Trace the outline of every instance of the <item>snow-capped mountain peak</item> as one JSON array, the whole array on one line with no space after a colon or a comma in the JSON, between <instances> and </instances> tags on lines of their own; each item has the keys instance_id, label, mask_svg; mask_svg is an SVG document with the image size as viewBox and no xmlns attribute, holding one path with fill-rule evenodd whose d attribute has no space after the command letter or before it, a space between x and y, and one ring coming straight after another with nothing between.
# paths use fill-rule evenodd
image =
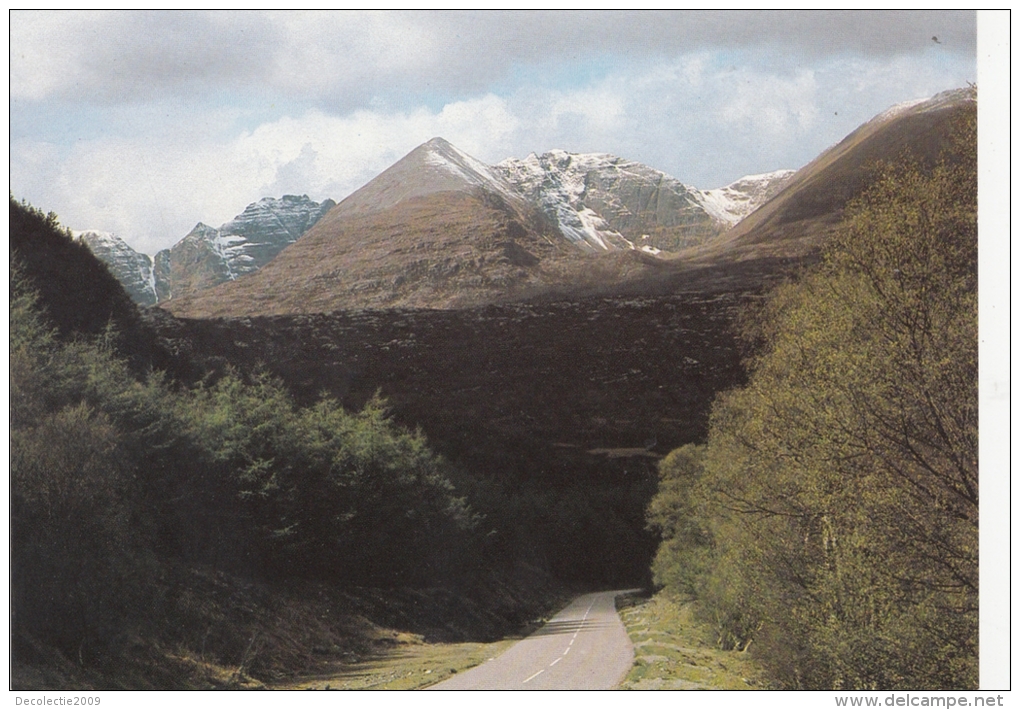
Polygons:
<instances>
[{"instance_id":1,"label":"snow-capped mountain peak","mask_svg":"<svg viewBox=\"0 0 1020 710\"><path fill-rule=\"evenodd\" d=\"M871 119L868 123L875 124L889 121L899 116L913 111L922 112L939 110L966 101L976 101L976 91L972 86L944 91L933 96L914 99L898 103L887 109Z\"/></svg>"},{"instance_id":2,"label":"snow-capped mountain peak","mask_svg":"<svg viewBox=\"0 0 1020 710\"><path fill-rule=\"evenodd\" d=\"M237 278L258 269L301 236L336 204L328 199L318 204L305 195L285 195L281 198L266 197L248 205L243 212L217 229L200 222L179 242L170 249L157 254L157 261L164 253L171 267L169 276L173 284L172 291L175 296Z\"/></svg>"},{"instance_id":3,"label":"snow-capped mountain peak","mask_svg":"<svg viewBox=\"0 0 1020 710\"><path fill-rule=\"evenodd\" d=\"M470 192L480 189L497 194L519 205L521 199L497 171L457 148L444 139L438 137L420 145L342 201L338 208L342 214L369 214L387 210L402 202L445 192Z\"/></svg>"},{"instance_id":4,"label":"snow-capped mountain peak","mask_svg":"<svg viewBox=\"0 0 1020 710\"><path fill-rule=\"evenodd\" d=\"M507 189L504 181L485 164L460 150L444 139L437 137L423 144L423 159L426 165L445 171L471 184L482 186L494 184L502 190Z\"/></svg>"}]
</instances>

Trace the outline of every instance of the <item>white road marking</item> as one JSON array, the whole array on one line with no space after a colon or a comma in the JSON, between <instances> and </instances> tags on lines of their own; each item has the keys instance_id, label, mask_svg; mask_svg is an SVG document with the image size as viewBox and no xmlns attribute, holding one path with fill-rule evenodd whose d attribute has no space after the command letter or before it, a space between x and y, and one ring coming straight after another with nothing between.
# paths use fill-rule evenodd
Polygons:
<instances>
[{"instance_id":1,"label":"white road marking","mask_svg":"<svg viewBox=\"0 0 1020 710\"><path fill-rule=\"evenodd\" d=\"M485 680L479 680L478 684L502 685L508 689L512 687L518 687L522 684L529 684L535 680L546 670L550 669L566 657L571 649L575 645L574 641L579 637L581 631L587 629L587 618L591 617L591 612L594 608L594 602L598 601L600 605L599 620L598 627L602 626L604 622L603 618L609 608L602 595L596 599L592 600L580 619L576 618L576 606L573 613L556 619L557 624L575 624L575 631L571 639L568 639L568 646L561 652L561 656L551 660L544 669L538 671L521 680L513 680L520 676L513 672L512 666L531 654L526 651L516 654L513 659L514 663L507 663L509 667L502 669L502 673L495 671L487 675L492 677L488 678L483 671L478 674L479 678L485 678ZM555 673L550 679L543 682L542 687L561 685L572 687L587 687L591 685L595 687L601 687L603 683L602 679L591 680L574 677L567 679L560 679ZM590 648L586 644L584 653L582 653L571 662L571 670L576 670L577 664L590 664L594 660L597 666L600 658L594 658ZM466 674L438 686L444 688L447 684L451 687L471 687L471 679ZM598 636L599 628L593 628L593 633ZM621 668L620 672L625 675L626 668ZM608 669L615 673L617 668ZM554 629L546 633L555 633ZM541 659L532 657L532 661ZM497 662L501 658L493 657ZM562 636L558 636L559 640L562 641ZM564 675L571 675L566 671ZM588 670L586 665L584 670ZM462 682L454 683L458 680Z\"/></svg>"},{"instance_id":2,"label":"white road marking","mask_svg":"<svg viewBox=\"0 0 1020 710\"><path fill-rule=\"evenodd\" d=\"M567 655L570 649L584 625L592 607L593 607L595 599L593 599L581 620L581 624L575 631L566 649L563 654L563 656ZM558 662L558 659L552 663Z\"/></svg>"}]
</instances>

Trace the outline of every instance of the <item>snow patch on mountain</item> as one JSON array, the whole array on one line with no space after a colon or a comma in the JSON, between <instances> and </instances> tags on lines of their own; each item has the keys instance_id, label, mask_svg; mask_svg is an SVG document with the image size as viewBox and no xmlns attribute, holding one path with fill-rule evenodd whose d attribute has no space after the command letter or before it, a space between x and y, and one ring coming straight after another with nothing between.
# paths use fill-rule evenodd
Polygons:
<instances>
[{"instance_id":1,"label":"snow patch on mountain","mask_svg":"<svg viewBox=\"0 0 1020 710\"><path fill-rule=\"evenodd\" d=\"M222 259L227 271L229 280L235 280L238 275L237 271L241 268L250 267L254 261L253 257L245 253L245 248L249 243L245 237L238 235L229 235L218 234L210 240L210 245L215 253Z\"/></svg>"},{"instance_id":2,"label":"snow patch on mountain","mask_svg":"<svg viewBox=\"0 0 1020 710\"><path fill-rule=\"evenodd\" d=\"M519 199L519 197L501 175L485 164L460 150L442 138L434 138L423 145L425 152L423 158L426 165L445 171L469 184L494 190L513 200Z\"/></svg>"},{"instance_id":3,"label":"snow patch on mountain","mask_svg":"<svg viewBox=\"0 0 1020 710\"><path fill-rule=\"evenodd\" d=\"M154 260L149 255L135 251L132 247L114 233L95 230L72 231L72 237L87 245L95 256L105 263L113 274L117 277L133 300L143 305L153 305L159 300L160 294Z\"/></svg>"},{"instance_id":4,"label":"snow patch on mountain","mask_svg":"<svg viewBox=\"0 0 1020 710\"><path fill-rule=\"evenodd\" d=\"M523 160L510 158L493 167L525 198L535 203L547 214L555 219L563 235L573 243L588 250L603 251L631 248L630 242L601 215L585 203L589 174L599 171L608 172L626 172L625 166L629 163L609 154L574 154L559 150L553 150L540 156L533 153Z\"/></svg>"},{"instance_id":5,"label":"snow patch on mountain","mask_svg":"<svg viewBox=\"0 0 1020 710\"><path fill-rule=\"evenodd\" d=\"M716 219L730 226L734 226L782 189L794 174L795 170L779 170L762 174L745 176L727 186L711 190L699 191L702 204L707 212Z\"/></svg>"}]
</instances>

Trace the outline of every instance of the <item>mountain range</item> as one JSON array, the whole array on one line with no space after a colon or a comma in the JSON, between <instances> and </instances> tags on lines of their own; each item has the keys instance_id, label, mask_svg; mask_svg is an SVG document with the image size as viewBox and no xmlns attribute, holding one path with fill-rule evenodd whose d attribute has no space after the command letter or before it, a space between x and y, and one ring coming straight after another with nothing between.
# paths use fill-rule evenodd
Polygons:
<instances>
[{"instance_id":1,"label":"mountain range","mask_svg":"<svg viewBox=\"0 0 1020 710\"><path fill-rule=\"evenodd\" d=\"M440 137L424 143L340 203L290 196L263 199L217 230L200 223L175 246L148 259L112 236L91 232L80 235L112 269L139 303L160 304L177 315L193 317L285 314L402 307L457 308L546 297L591 295L613 291L666 292L720 279L761 281L775 275L771 263L810 260L841 217L843 208L871 182L878 161L937 161L955 117L975 106L975 90L966 88L895 106L872 119L798 171L784 170L745 177L720 189L700 190L646 165L602 153L579 154L556 150L486 166Z\"/></svg>"},{"instance_id":2,"label":"mountain range","mask_svg":"<svg viewBox=\"0 0 1020 710\"><path fill-rule=\"evenodd\" d=\"M574 154L557 151L487 166L441 138L435 138L417 148L332 209L307 234L251 277L165 302L171 312L192 317L334 311L355 308L427 307L459 308L560 293L594 292L607 283L621 282L643 268L634 255L649 257L699 243L723 233L792 178L792 170L749 177L723 189L705 192L689 186L653 168L606 154Z\"/></svg>"},{"instance_id":3,"label":"mountain range","mask_svg":"<svg viewBox=\"0 0 1020 710\"><path fill-rule=\"evenodd\" d=\"M558 150L488 166L457 149L442 138L434 138L344 201L343 214L353 218L384 212L402 202L430 194L478 189L500 197L519 216L557 243L561 240L590 253L634 249L651 254L673 251L726 231L781 188L794 173L790 170L742 178L729 186L703 192L651 167L606 154L576 154ZM243 213L217 230L201 222L176 245L151 257L136 251L114 234L92 230L75 233L110 267L136 302L145 306L187 296L258 270L311 227L336 204L330 199L318 204L305 197L287 195L280 199L266 198L248 206ZM532 262L531 252L504 245L517 261ZM498 291L514 278L496 272L490 280ZM400 274L388 274L391 279L400 279Z\"/></svg>"}]
</instances>

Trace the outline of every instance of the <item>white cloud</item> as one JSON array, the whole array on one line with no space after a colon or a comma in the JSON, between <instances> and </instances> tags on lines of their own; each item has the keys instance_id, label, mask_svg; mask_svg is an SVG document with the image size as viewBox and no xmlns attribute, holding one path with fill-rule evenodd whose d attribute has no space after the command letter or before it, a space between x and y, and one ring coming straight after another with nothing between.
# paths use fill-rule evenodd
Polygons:
<instances>
[{"instance_id":1,"label":"white cloud","mask_svg":"<svg viewBox=\"0 0 1020 710\"><path fill-rule=\"evenodd\" d=\"M483 93L522 66L546 62L583 62L590 57L661 59L705 51L772 51L800 62L847 56L886 58L924 51L933 35L940 37L940 52L974 55L976 14L972 12L685 12L482 12L478 13L310 11L302 12L234 12L18 11L11 14L11 96L17 99L74 98L87 101L133 100L170 92L182 95L211 95L226 87L248 87L349 110L365 105L382 90L394 100L418 92Z\"/></svg>"},{"instance_id":2,"label":"white cloud","mask_svg":"<svg viewBox=\"0 0 1020 710\"><path fill-rule=\"evenodd\" d=\"M789 77L764 74L754 71L740 70L736 72L723 95L723 99L716 115L725 125L733 130L759 134L770 138L810 128L818 112L818 85L812 70L804 69Z\"/></svg>"},{"instance_id":3,"label":"white cloud","mask_svg":"<svg viewBox=\"0 0 1020 710\"><path fill-rule=\"evenodd\" d=\"M342 199L422 142L439 135L486 163L556 148L582 152L609 152L654 166L700 188L715 188L747 174L801 166L873 115L898 102L958 86L973 78L974 57L925 53L888 58L832 57L803 67L773 55L739 51L699 51L678 56L632 56L574 76L575 64L548 66L561 73L543 82L541 64L495 87L447 99L398 103L379 98L358 108L337 108L328 101L293 104L270 92L273 82L306 82L294 91L326 94L347 68L347 80L367 91L384 84L378 77L424 76L422 67L461 62L444 55L451 25L430 14L428 22L409 22L407 16L374 14L251 16L239 23L229 15L175 16L179 35L195 24L197 39L171 53L168 61L181 81L212 82L218 74L189 60L192 49L233 32L250 36L256 47L270 36L288 38L283 43L294 55L253 58L252 67L271 70L265 95L243 82L206 100L172 92L81 112L92 133L77 129L73 119L41 134L31 120L19 120L11 144L11 187L15 195L60 215L67 227L112 230L149 253L178 241L199 220L218 226L261 197L304 192L314 199ZM64 91L77 80L87 87L98 60L63 79L54 76L85 51L76 46L58 48L51 66L42 54L34 60L43 88L20 82L13 49L41 36L31 23L41 18L50 33L63 16L33 16L12 23L12 116L27 96ZM88 16L110 33L111 45L123 46L123 16ZM161 56L134 48L148 62L145 76L160 78L153 62ZM65 99L52 113L85 106ZM242 72L220 56L219 71ZM521 28L508 27L500 42L511 40ZM88 47L108 59L125 55Z\"/></svg>"},{"instance_id":4,"label":"white cloud","mask_svg":"<svg viewBox=\"0 0 1020 710\"><path fill-rule=\"evenodd\" d=\"M414 23L404 15L369 12L346 12L304 11L269 13L269 21L280 30L280 49L274 55L271 83L286 90L315 95L333 92L339 87L349 88L363 83L419 74L433 67L440 60L441 52L427 15Z\"/></svg>"},{"instance_id":5,"label":"white cloud","mask_svg":"<svg viewBox=\"0 0 1020 710\"><path fill-rule=\"evenodd\" d=\"M245 205L267 195L306 193L316 200L345 197L422 142L440 134L469 152L483 154L494 145L507 147L518 122L501 99L492 95L449 104L436 113L423 108L410 112L383 113L362 111L338 118L313 109L298 117L284 117L240 134L227 141L196 141L193 134L158 130L152 134L80 141L63 157L54 145L18 140L12 148L12 184L17 194L44 209L57 211L66 226L76 229L95 228L116 232L136 248L151 253L181 239L199 220L217 226L240 212Z\"/></svg>"}]
</instances>

